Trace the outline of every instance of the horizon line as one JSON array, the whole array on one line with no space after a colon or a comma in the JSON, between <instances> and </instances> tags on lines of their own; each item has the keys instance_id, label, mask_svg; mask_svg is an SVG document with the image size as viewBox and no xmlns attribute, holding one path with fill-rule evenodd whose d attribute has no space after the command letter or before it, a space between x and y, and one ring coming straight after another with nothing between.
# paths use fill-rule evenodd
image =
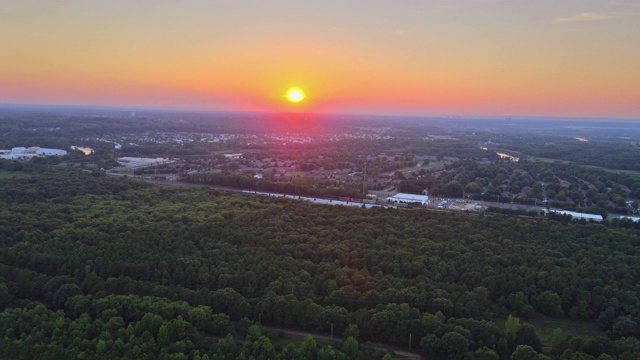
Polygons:
<instances>
[{"instance_id":1,"label":"horizon line","mask_svg":"<svg viewBox=\"0 0 640 360\"><path fill-rule=\"evenodd\" d=\"M116 105L61 104L23 103L0 103L0 108L61 108L74 109L123 111L127 112L146 111L156 111L198 113L232 113L265 114L274 115L281 114L294 115L339 116L364 116L387 117L455 119L468 120L512 120L598 120L640 121L640 118L634 117L604 117L590 116L582 117L578 116L534 115L483 115L479 114L469 115L462 115L450 114L446 115L424 114L416 114L353 112L345 112L341 113L333 112L310 112L239 110L217 110L208 108L188 107L163 107L136 105L132 106Z\"/></svg>"}]
</instances>

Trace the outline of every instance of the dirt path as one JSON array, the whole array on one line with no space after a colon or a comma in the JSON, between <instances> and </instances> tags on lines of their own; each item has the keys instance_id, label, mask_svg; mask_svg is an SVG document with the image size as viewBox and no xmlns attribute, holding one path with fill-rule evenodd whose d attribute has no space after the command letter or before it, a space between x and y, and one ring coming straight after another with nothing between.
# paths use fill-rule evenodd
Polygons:
<instances>
[{"instance_id":1,"label":"dirt path","mask_svg":"<svg viewBox=\"0 0 640 360\"><path fill-rule=\"evenodd\" d=\"M331 337L326 335L314 333L307 332L274 327L264 327L272 331L281 331L287 335L300 336L302 337L311 336L318 340L337 343L341 343L345 340L341 337ZM407 359L411 359L420 360L425 359L417 353L407 351L400 348L396 346L384 344L376 344L376 346L385 349L393 351L397 355Z\"/></svg>"}]
</instances>

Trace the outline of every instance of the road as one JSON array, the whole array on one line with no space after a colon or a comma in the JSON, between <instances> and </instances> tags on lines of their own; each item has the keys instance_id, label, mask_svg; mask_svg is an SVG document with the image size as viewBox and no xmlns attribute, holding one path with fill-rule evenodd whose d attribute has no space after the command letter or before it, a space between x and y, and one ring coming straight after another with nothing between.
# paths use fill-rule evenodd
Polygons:
<instances>
[{"instance_id":1,"label":"road","mask_svg":"<svg viewBox=\"0 0 640 360\"><path fill-rule=\"evenodd\" d=\"M512 203L492 202L488 201L452 198L431 197L429 202L425 207L425 209L438 209L438 204L442 201L446 201L445 209L449 209L450 205L460 201L466 201L467 204L478 204L485 207L495 207L509 209L540 210L545 207L542 205L529 205ZM169 180L145 178L141 177L134 177L134 178L156 184L166 186L193 187L204 186L214 188L221 191L242 192L243 189L208 184L192 183ZM626 215L608 213L608 219L620 218ZM108 173L106 174L110 176L124 176L124 174Z\"/></svg>"},{"instance_id":2,"label":"road","mask_svg":"<svg viewBox=\"0 0 640 360\"><path fill-rule=\"evenodd\" d=\"M244 190L242 189L228 187L209 184L193 183L162 179L155 179L143 177L135 176L131 176L126 174L112 173L107 173L108 176L126 176L130 178L136 179L159 185L171 186L184 187L209 187L224 191L238 192L242 192Z\"/></svg>"}]
</instances>

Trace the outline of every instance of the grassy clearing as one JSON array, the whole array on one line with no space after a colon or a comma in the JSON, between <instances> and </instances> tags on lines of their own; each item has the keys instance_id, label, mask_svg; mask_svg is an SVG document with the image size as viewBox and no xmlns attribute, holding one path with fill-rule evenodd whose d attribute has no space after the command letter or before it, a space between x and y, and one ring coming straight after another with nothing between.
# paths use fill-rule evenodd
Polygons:
<instances>
[{"instance_id":1,"label":"grassy clearing","mask_svg":"<svg viewBox=\"0 0 640 360\"><path fill-rule=\"evenodd\" d=\"M302 335L287 333L282 337L278 335L279 331L274 329L268 329L266 334L270 339L275 348L283 348L290 344L294 344L297 348L304 340L307 336ZM328 345L332 346L337 350L341 349L343 339L338 337L331 339L324 337L313 336L319 349ZM382 349L389 353L394 353L394 346L390 346L374 345L374 347ZM419 356L414 355L410 357L405 356L396 353L394 357L396 359L414 359ZM362 342L359 343L361 349L370 348L371 344Z\"/></svg>"},{"instance_id":2,"label":"grassy clearing","mask_svg":"<svg viewBox=\"0 0 640 360\"><path fill-rule=\"evenodd\" d=\"M592 165L580 164L570 161L554 159L534 157L532 156L528 156L524 158L529 161L538 162L549 163L553 163L570 164L580 166L587 169L597 170L623 175L637 176L640 177L640 171L614 169L608 168Z\"/></svg>"},{"instance_id":3,"label":"grassy clearing","mask_svg":"<svg viewBox=\"0 0 640 360\"><path fill-rule=\"evenodd\" d=\"M286 334L282 338L278 336L272 337L271 340L274 347L278 347L283 348L290 344L294 344L297 348L301 344L306 337L301 335ZM338 350L340 348L341 342L337 340L335 341L329 341L322 339L314 338L319 349L320 348L329 345L337 346Z\"/></svg>"},{"instance_id":4,"label":"grassy clearing","mask_svg":"<svg viewBox=\"0 0 640 360\"><path fill-rule=\"evenodd\" d=\"M2 180L14 178L29 178L33 176L31 175L33 174L19 171L9 171L0 169L0 180Z\"/></svg>"},{"instance_id":5,"label":"grassy clearing","mask_svg":"<svg viewBox=\"0 0 640 360\"><path fill-rule=\"evenodd\" d=\"M582 167L590 169L606 171L607 172L624 175L639 176L640 176L640 171L628 170L611 169L597 166L593 165L581 165Z\"/></svg>"},{"instance_id":6,"label":"grassy clearing","mask_svg":"<svg viewBox=\"0 0 640 360\"><path fill-rule=\"evenodd\" d=\"M538 157L528 156L530 155L525 155L525 156L521 158L521 159L533 162L552 163L570 164L574 164L573 162L565 160L554 159Z\"/></svg>"},{"instance_id":7,"label":"grassy clearing","mask_svg":"<svg viewBox=\"0 0 640 360\"><path fill-rule=\"evenodd\" d=\"M439 161L441 162L435 161L433 161L428 164L429 165L419 167L415 169L421 170L419 169L428 169L438 167L449 163L451 162L445 162Z\"/></svg>"},{"instance_id":8,"label":"grassy clearing","mask_svg":"<svg viewBox=\"0 0 640 360\"><path fill-rule=\"evenodd\" d=\"M404 173L409 172L418 172L423 169L427 170L429 169L438 167L447 164L451 163L450 162L446 162L440 161L441 162L432 161L427 165L412 167L408 167L388 172L383 173L383 175L393 176L395 173L399 171Z\"/></svg>"},{"instance_id":9,"label":"grassy clearing","mask_svg":"<svg viewBox=\"0 0 640 360\"><path fill-rule=\"evenodd\" d=\"M528 323L535 327L537 333L545 348L551 348L551 340L553 332L556 328L560 328L564 337L573 336L585 336L589 337L606 336L606 334L594 323L590 322L573 320L565 318L560 319L547 316L536 312L533 317L526 321L521 318L521 323ZM499 328L504 328L506 319L501 317L497 317L493 320Z\"/></svg>"},{"instance_id":10,"label":"grassy clearing","mask_svg":"<svg viewBox=\"0 0 640 360\"><path fill-rule=\"evenodd\" d=\"M535 327L539 337L545 346L550 346L551 335L554 329L559 328L561 329L564 336L589 336L593 337L598 336L605 336L605 334L595 323L589 322L566 319L560 319L554 318L540 314L535 314L533 318L528 322Z\"/></svg>"},{"instance_id":11,"label":"grassy clearing","mask_svg":"<svg viewBox=\"0 0 640 360\"><path fill-rule=\"evenodd\" d=\"M122 176L126 175L130 177L134 177L135 176L133 168L128 170L124 171L121 170L117 172L112 172L112 173L117 175Z\"/></svg>"}]
</instances>

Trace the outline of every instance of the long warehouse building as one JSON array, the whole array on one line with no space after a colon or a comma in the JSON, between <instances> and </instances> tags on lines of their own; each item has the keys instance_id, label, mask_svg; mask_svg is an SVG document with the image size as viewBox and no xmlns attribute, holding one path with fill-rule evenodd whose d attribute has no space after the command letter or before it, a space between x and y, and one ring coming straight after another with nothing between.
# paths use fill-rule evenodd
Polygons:
<instances>
[{"instance_id":1,"label":"long warehouse building","mask_svg":"<svg viewBox=\"0 0 640 360\"><path fill-rule=\"evenodd\" d=\"M428 195L420 195L403 193L399 193L391 197L388 197L387 200L396 203L419 203L424 206L428 203L429 199Z\"/></svg>"}]
</instances>

